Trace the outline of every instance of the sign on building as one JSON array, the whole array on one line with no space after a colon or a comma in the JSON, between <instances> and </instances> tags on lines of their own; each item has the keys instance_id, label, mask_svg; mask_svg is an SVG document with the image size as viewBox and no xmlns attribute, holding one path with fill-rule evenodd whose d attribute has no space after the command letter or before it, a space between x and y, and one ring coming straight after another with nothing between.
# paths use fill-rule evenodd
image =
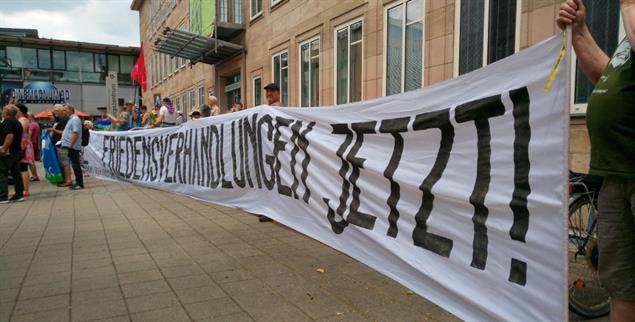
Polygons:
<instances>
[{"instance_id":1,"label":"sign on building","mask_svg":"<svg viewBox=\"0 0 635 322\"><path fill-rule=\"evenodd\" d=\"M14 100L24 103L53 104L70 102L70 91L67 89L59 89L49 82L32 82L21 88L17 88L11 89L10 98Z\"/></svg>"},{"instance_id":2,"label":"sign on building","mask_svg":"<svg viewBox=\"0 0 635 322\"><path fill-rule=\"evenodd\" d=\"M117 71L109 71L106 80L106 86L107 108L107 113L113 114L117 111L118 101L118 86Z\"/></svg>"},{"instance_id":3,"label":"sign on building","mask_svg":"<svg viewBox=\"0 0 635 322\"><path fill-rule=\"evenodd\" d=\"M208 37L212 35L213 31L213 27L215 18L215 5L213 0L190 0L190 32L204 36Z\"/></svg>"}]
</instances>

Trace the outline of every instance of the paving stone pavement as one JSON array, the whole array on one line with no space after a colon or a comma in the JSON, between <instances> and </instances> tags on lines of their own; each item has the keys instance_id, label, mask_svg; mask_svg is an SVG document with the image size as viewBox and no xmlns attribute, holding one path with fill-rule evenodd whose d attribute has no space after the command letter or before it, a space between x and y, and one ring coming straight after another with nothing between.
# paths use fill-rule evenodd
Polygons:
<instances>
[{"instance_id":1,"label":"paving stone pavement","mask_svg":"<svg viewBox=\"0 0 635 322\"><path fill-rule=\"evenodd\" d=\"M349 321L459 321L453 315L346 255L275 222L259 223L257 217L239 210L210 204L185 197L132 185L99 180L89 177L85 179L88 190L72 191L43 182L32 183L31 196L23 202L0 206L0 321Z\"/></svg>"},{"instance_id":2,"label":"paving stone pavement","mask_svg":"<svg viewBox=\"0 0 635 322\"><path fill-rule=\"evenodd\" d=\"M275 222L259 223L257 217L239 210L210 204L185 197L132 185L115 183L86 177L86 190L72 191L42 181L31 184L31 196L26 201L0 206L0 321L331 321L458 321L456 317L348 256Z\"/></svg>"}]
</instances>

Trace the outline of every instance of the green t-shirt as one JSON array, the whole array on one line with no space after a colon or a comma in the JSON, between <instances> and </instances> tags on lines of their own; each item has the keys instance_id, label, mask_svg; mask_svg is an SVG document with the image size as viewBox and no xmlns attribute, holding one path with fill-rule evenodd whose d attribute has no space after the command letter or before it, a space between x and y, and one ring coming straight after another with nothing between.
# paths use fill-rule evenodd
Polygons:
<instances>
[{"instance_id":1,"label":"green t-shirt","mask_svg":"<svg viewBox=\"0 0 635 322\"><path fill-rule=\"evenodd\" d=\"M587 118L587 126L591 142L591 153L590 174L604 176L611 175L629 178L635 178L635 68L632 57L634 53L627 39L621 42L603 73L588 101Z\"/></svg>"}]
</instances>

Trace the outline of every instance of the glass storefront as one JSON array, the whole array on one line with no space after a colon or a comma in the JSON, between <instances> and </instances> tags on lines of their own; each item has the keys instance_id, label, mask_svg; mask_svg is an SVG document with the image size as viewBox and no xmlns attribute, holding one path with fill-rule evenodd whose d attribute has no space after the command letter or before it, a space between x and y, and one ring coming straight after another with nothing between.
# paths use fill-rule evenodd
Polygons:
<instances>
[{"instance_id":1,"label":"glass storefront","mask_svg":"<svg viewBox=\"0 0 635 322\"><path fill-rule=\"evenodd\" d=\"M109 70L117 71L119 85L132 85L130 74L136 58L135 56L110 54L82 51L62 50L46 48L35 48L0 45L0 58L5 58L8 63L0 65L1 70L4 79L11 80L46 81L89 83L103 84Z\"/></svg>"}]
</instances>

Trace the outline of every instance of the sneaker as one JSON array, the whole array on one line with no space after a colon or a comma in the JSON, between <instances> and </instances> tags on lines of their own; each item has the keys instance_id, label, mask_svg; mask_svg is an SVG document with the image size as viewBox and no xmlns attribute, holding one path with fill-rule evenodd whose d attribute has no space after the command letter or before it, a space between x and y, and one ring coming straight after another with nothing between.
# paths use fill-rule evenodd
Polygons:
<instances>
[{"instance_id":1,"label":"sneaker","mask_svg":"<svg viewBox=\"0 0 635 322\"><path fill-rule=\"evenodd\" d=\"M7 204L11 202L7 199L2 199L1 201L0 199L0 204Z\"/></svg>"},{"instance_id":2,"label":"sneaker","mask_svg":"<svg viewBox=\"0 0 635 322\"><path fill-rule=\"evenodd\" d=\"M7 201L12 202L21 202L25 200L24 196L18 196L14 195Z\"/></svg>"},{"instance_id":3,"label":"sneaker","mask_svg":"<svg viewBox=\"0 0 635 322\"><path fill-rule=\"evenodd\" d=\"M39 177L34 177L36 176L30 178L31 183L32 182L40 181Z\"/></svg>"},{"instance_id":4,"label":"sneaker","mask_svg":"<svg viewBox=\"0 0 635 322\"><path fill-rule=\"evenodd\" d=\"M73 185L68 188L71 190L77 190L84 189L84 187L77 185Z\"/></svg>"},{"instance_id":5,"label":"sneaker","mask_svg":"<svg viewBox=\"0 0 635 322\"><path fill-rule=\"evenodd\" d=\"M272 221L272 219L263 215L258 215L259 219L259 222L268 222Z\"/></svg>"}]
</instances>

